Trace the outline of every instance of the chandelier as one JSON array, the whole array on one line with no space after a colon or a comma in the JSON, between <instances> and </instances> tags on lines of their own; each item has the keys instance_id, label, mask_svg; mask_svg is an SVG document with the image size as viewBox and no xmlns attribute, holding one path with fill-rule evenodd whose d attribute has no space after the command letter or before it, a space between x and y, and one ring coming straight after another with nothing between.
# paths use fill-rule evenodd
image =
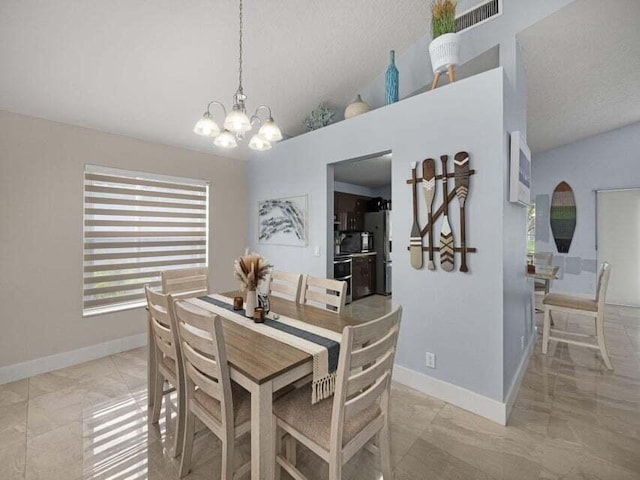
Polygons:
<instances>
[{"instance_id":1,"label":"chandelier","mask_svg":"<svg viewBox=\"0 0 640 480\"><path fill-rule=\"evenodd\" d=\"M247 117L245 104L247 97L243 91L242 78L243 68L243 0L239 0L239 84L233 99L233 107L228 114L223 103L214 100L209 103L205 112L195 125L194 132L199 135L214 138L213 142L216 146L229 149L237 147L238 141L242 140L247 132L251 131L255 123L260 126L258 132L252 136L249 142L249 147L254 150L262 151L270 149L273 143L282 139L281 131L273 119L270 107L266 105L259 105L251 117ZM224 121L222 131L211 114L211 108L214 104L220 107L224 113ZM263 110L268 111L268 117L261 119L257 114Z\"/></svg>"}]
</instances>

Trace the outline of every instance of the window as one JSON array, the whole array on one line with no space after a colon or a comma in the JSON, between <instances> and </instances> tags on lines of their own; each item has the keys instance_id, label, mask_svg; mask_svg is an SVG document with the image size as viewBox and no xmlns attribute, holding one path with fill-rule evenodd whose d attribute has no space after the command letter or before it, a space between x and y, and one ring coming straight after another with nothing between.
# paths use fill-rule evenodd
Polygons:
<instances>
[{"instance_id":1,"label":"window","mask_svg":"<svg viewBox=\"0 0 640 480\"><path fill-rule=\"evenodd\" d=\"M535 254L535 205L530 205L527 210L527 253L531 255Z\"/></svg>"},{"instance_id":2,"label":"window","mask_svg":"<svg viewBox=\"0 0 640 480\"><path fill-rule=\"evenodd\" d=\"M159 287L161 270L207 266L208 239L208 183L200 180L165 176L86 165L84 177L84 202L83 315L88 315L142 306L145 302L144 284Z\"/></svg>"}]
</instances>

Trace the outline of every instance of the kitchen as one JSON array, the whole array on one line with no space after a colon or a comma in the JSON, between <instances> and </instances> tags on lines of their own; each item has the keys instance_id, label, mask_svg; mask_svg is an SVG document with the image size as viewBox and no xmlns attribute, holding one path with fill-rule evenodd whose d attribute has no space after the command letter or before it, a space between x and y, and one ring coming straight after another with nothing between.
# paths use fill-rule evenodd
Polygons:
<instances>
[{"instance_id":1,"label":"kitchen","mask_svg":"<svg viewBox=\"0 0 640 480\"><path fill-rule=\"evenodd\" d=\"M333 221L334 243L333 275L335 279L347 281L347 304L374 295L390 296L392 292L391 279L392 262L391 257L392 243L390 213L391 207L391 153L375 157L345 161L334 165L334 210Z\"/></svg>"}]
</instances>

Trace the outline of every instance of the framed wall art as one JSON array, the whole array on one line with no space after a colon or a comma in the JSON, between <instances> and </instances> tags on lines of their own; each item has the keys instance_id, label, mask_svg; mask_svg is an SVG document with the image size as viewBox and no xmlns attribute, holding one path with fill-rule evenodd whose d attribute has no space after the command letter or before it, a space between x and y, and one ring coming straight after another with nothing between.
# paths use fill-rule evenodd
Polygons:
<instances>
[{"instance_id":1,"label":"framed wall art","mask_svg":"<svg viewBox=\"0 0 640 480\"><path fill-rule=\"evenodd\" d=\"M306 246L308 242L308 195L303 195L258 201L258 243L268 245Z\"/></svg>"},{"instance_id":2,"label":"framed wall art","mask_svg":"<svg viewBox=\"0 0 640 480\"><path fill-rule=\"evenodd\" d=\"M529 206L531 202L530 198L531 180L531 153L520 131L515 131L510 134L510 178L509 199L511 202L518 203L525 206Z\"/></svg>"}]
</instances>

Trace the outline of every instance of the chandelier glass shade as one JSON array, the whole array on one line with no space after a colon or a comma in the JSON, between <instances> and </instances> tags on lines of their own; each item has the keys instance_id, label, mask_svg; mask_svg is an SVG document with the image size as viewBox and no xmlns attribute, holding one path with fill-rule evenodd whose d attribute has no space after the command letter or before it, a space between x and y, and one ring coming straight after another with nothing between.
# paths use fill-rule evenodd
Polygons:
<instances>
[{"instance_id":1,"label":"chandelier glass shade","mask_svg":"<svg viewBox=\"0 0 640 480\"><path fill-rule=\"evenodd\" d=\"M213 101L208 104L205 112L194 126L194 132L199 135L214 138L213 144L222 148L236 148L239 141L243 140L246 133L250 131L254 122L259 122L261 126L257 134L252 136L248 145L252 150L262 151L270 149L273 143L279 141L283 138L279 128L273 119L270 107L261 104L250 118L246 112L246 96L243 91L242 81L243 49L243 0L239 0L239 84L233 99L233 106L229 113L221 102ZM211 113L211 105L217 105L221 107L224 113L223 129L216 123ZM266 109L269 115L264 121L258 116L260 109Z\"/></svg>"}]
</instances>

